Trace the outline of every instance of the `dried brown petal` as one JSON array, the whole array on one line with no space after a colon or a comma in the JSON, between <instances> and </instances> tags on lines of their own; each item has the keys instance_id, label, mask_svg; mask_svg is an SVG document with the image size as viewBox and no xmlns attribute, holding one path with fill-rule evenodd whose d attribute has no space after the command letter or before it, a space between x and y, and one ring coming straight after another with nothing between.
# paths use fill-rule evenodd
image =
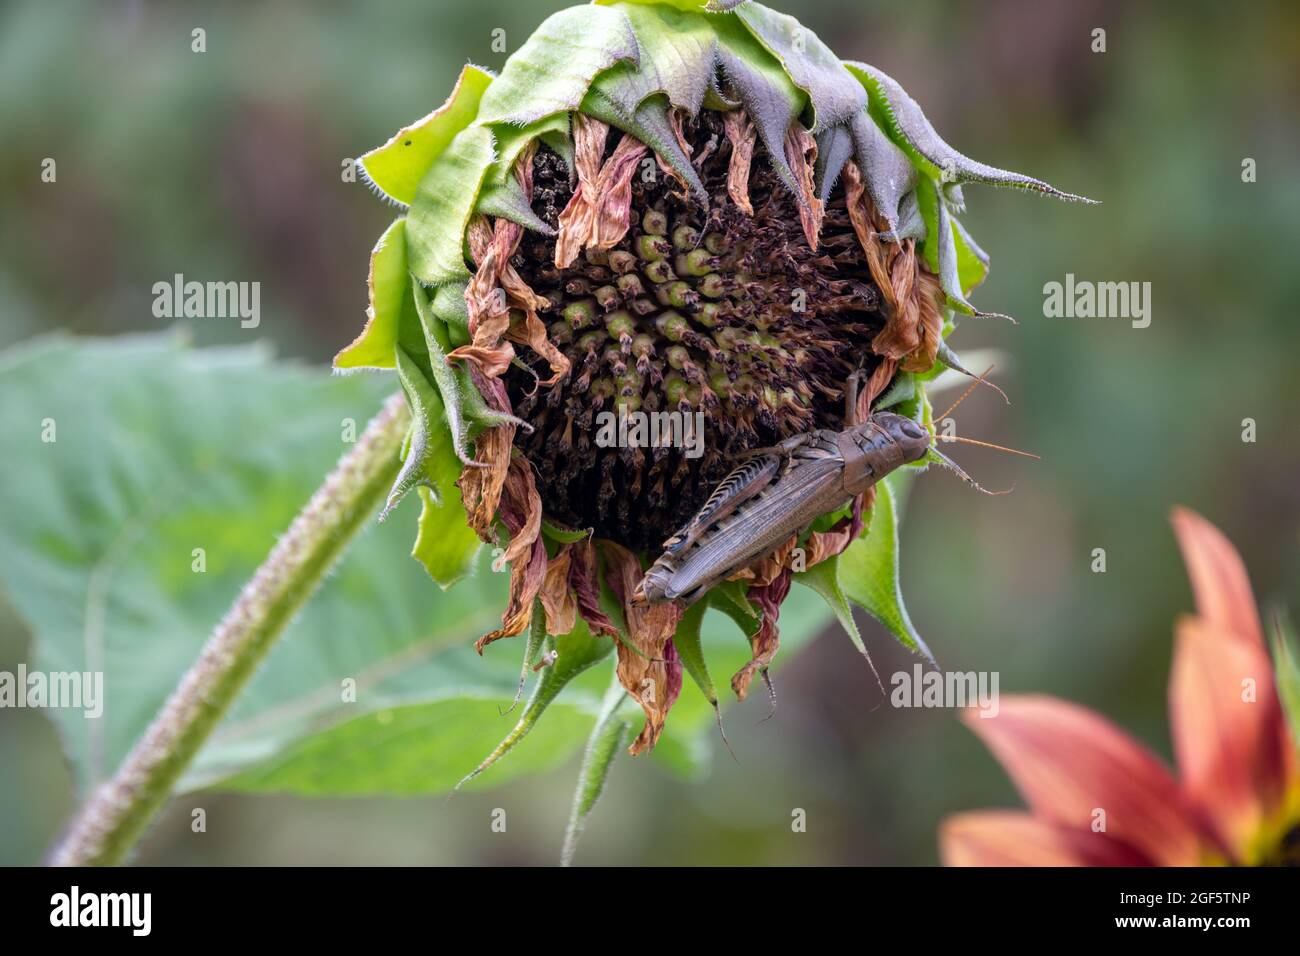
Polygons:
<instances>
[{"instance_id":1,"label":"dried brown petal","mask_svg":"<svg viewBox=\"0 0 1300 956\"><path fill-rule=\"evenodd\" d=\"M593 540L589 537L574 544L570 550L571 562L568 580L577 602L578 611L594 633L617 637L617 627L601 608L599 601L599 589L596 578L596 554Z\"/></svg>"},{"instance_id":2,"label":"dried brown petal","mask_svg":"<svg viewBox=\"0 0 1300 956\"><path fill-rule=\"evenodd\" d=\"M573 119L574 161L577 185L568 203L559 215L559 229L555 247L555 265L564 270L573 264L592 232L592 225L599 195L597 190L606 140L609 128L606 124L580 113L575 113Z\"/></svg>"},{"instance_id":3,"label":"dried brown petal","mask_svg":"<svg viewBox=\"0 0 1300 956\"><path fill-rule=\"evenodd\" d=\"M622 240L630 227L632 192L632 180L639 160L647 151L647 147L634 137L624 134L609 159L601 164L608 126L586 117L575 117L574 137L578 185L559 217L559 234L556 241L555 263L558 268L569 268L583 248L609 249Z\"/></svg>"},{"instance_id":4,"label":"dried brown petal","mask_svg":"<svg viewBox=\"0 0 1300 956\"><path fill-rule=\"evenodd\" d=\"M738 700L744 700L756 672L766 671L779 648L779 629L777 623L781 605L788 593L793 574L786 568L771 583L761 586L751 586L748 592L748 598L759 606L762 613L762 622L757 632L751 639L751 660L732 677L732 688Z\"/></svg>"},{"instance_id":5,"label":"dried brown petal","mask_svg":"<svg viewBox=\"0 0 1300 956\"><path fill-rule=\"evenodd\" d=\"M928 271L916 254L914 239L899 243L883 243L876 232L888 230L888 225L877 213L865 188L859 168L850 160L845 165L842 175L850 220L864 253L872 277L884 300L888 317L885 328L874 337L871 347L875 353L898 364L904 371L925 371L932 367L940 344L942 331L941 286L937 277Z\"/></svg>"},{"instance_id":6,"label":"dried brown petal","mask_svg":"<svg viewBox=\"0 0 1300 956\"><path fill-rule=\"evenodd\" d=\"M511 564L510 595L502 627L480 638L475 646L480 655L487 645L501 638L515 636L527 628L531 620L534 602L542 588L548 565L545 544L541 536L542 504L535 485L531 464L521 456L511 461L502 493L499 516L512 536L502 558Z\"/></svg>"},{"instance_id":7,"label":"dried brown petal","mask_svg":"<svg viewBox=\"0 0 1300 956\"><path fill-rule=\"evenodd\" d=\"M606 564L606 581L623 607L627 628L627 639L633 646L620 641L617 646L618 663L617 672L621 684L642 708L646 716L646 724L628 751L635 755L652 750L660 735L668 712L680 692L682 684L682 667L671 640L683 611L674 601L653 605L632 604L631 600L642 577L640 562L632 552L612 542L601 541Z\"/></svg>"},{"instance_id":8,"label":"dried brown petal","mask_svg":"<svg viewBox=\"0 0 1300 956\"><path fill-rule=\"evenodd\" d=\"M576 624L577 603L575 594L569 582L572 559L572 545L565 544L548 563L546 573L539 596L546 616L546 627L548 634L563 635L571 632Z\"/></svg>"},{"instance_id":9,"label":"dried brown petal","mask_svg":"<svg viewBox=\"0 0 1300 956\"><path fill-rule=\"evenodd\" d=\"M631 183L639 161L648 151L646 146L626 133L601 171L598 183L597 208L589 244L592 248L604 250L612 248L624 238L630 226L632 191Z\"/></svg>"},{"instance_id":10,"label":"dried brown petal","mask_svg":"<svg viewBox=\"0 0 1300 956\"><path fill-rule=\"evenodd\" d=\"M512 447L516 426L508 422L485 430L476 440L476 460L487 466L479 468L464 468L457 482L468 517L468 523L484 541L493 541L493 526L511 462ZM490 377L471 364L471 380L491 408L509 414L512 410L504 385L498 378Z\"/></svg>"},{"instance_id":11,"label":"dried brown petal","mask_svg":"<svg viewBox=\"0 0 1300 956\"><path fill-rule=\"evenodd\" d=\"M797 120L788 129L785 141L786 158L795 175L800 194L799 213L804 233L811 249L817 250L824 214L823 202L817 197L814 184L814 169L817 153L816 141Z\"/></svg>"},{"instance_id":12,"label":"dried brown petal","mask_svg":"<svg viewBox=\"0 0 1300 956\"><path fill-rule=\"evenodd\" d=\"M727 187L728 194L734 203L747 215L752 216L754 212L749 196L749 177L757 135L755 128L744 110L734 110L724 114L724 129L732 147L728 170Z\"/></svg>"}]
</instances>

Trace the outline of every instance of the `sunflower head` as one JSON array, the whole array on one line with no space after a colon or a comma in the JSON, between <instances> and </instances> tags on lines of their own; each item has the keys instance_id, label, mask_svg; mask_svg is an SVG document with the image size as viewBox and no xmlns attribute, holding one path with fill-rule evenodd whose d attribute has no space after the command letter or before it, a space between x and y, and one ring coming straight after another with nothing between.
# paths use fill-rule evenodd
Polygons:
<instances>
[{"instance_id":1,"label":"sunflower head","mask_svg":"<svg viewBox=\"0 0 1300 956\"><path fill-rule=\"evenodd\" d=\"M390 507L413 488L424 498L416 555L444 585L461 575L478 542L507 536L512 589L502 625L478 645L533 629L524 666L581 632L592 661L617 646L619 680L648 717L633 752L653 747L687 670L717 706L698 645L698 616L673 602L642 607L633 599L647 560L694 514L744 453L820 428L844 427L846 380L860 372L859 414L890 408L929 434L926 381L959 362L943 341L959 315L983 315L966 298L986 275L988 259L960 225L964 183L981 182L1077 200L1038 180L974 162L946 145L902 87L873 66L841 60L795 19L753 2L603 2L564 10L547 19L495 75L467 65L448 102L358 161L374 189L404 210L375 247L371 265L369 321L361 335L335 358L339 369L394 368L413 409L412 431ZM844 615L847 591L914 649L925 650L898 603L897 588L843 587L835 561L847 548L865 546L877 499L872 489L744 568L704 599L735 618L752 644L752 660L731 682L740 697L777 652L779 608L793 580L805 577ZM679 415L687 441L603 442L598 429L614 414Z\"/></svg>"}]
</instances>

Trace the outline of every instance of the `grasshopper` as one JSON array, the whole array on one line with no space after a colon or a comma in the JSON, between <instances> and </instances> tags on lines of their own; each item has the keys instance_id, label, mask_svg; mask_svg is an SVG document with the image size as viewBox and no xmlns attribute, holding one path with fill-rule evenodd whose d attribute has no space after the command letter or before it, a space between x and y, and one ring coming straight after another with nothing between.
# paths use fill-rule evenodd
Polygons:
<instances>
[{"instance_id":1,"label":"grasshopper","mask_svg":"<svg viewBox=\"0 0 1300 956\"><path fill-rule=\"evenodd\" d=\"M635 598L648 603L679 600L686 605L695 601L716 583L742 569L805 529L815 519L840 508L897 468L925 457L931 446L931 435L925 428L905 416L883 411L872 413L863 423L856 420L858 372L846 382L845 430L823 428L790 437L775 447L751 450L747 459L725 478L693 518L664 545L664 552L645 574Z\"/></svg>"}]
</instances>

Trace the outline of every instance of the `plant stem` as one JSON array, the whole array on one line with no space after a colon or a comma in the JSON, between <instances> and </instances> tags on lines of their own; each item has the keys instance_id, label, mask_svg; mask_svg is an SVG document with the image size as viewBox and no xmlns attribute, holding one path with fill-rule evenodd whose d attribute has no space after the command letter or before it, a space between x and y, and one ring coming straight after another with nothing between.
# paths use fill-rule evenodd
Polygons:
<instances>
[{"instance_id":1,"label":"plant stem","mask_svg":"<svg viewBox=\"0 0 1300 956\"><path fill-rule=\"evenodd\" d=\"M410 416L401 393L391 397L299 514L242 591L209 638L201 652L111 780L97 787L49 858L53 866L115 865L122 861L170 795L173 786L234 701L285 626L314 591L364 523L382 501L399 468L399 454Z\"/></svg>"}]
</instances>

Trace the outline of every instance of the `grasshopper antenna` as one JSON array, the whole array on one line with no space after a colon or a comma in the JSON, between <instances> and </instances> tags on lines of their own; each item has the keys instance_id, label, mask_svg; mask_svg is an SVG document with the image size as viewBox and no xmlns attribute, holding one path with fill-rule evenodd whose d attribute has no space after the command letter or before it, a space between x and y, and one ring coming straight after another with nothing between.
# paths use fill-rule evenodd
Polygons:
<instances>
[{"instance_id":1,"label":"grasshopper antenna","mask_svg":"<svg viewBox=\"0 0 1300 956\"><path fill-rule=\"evenodd\" d=\"M992 364L982 375L976 376L966 371L974 380L970 386L942 413L933 417L935 421L940 421L949 416L974 390L981 383L986 384L998 391L1009 405L1009 400L1003 391L985 378L993 369Z\"/></svg>"},{"instance_id":2,"label":"grasshopper antenna","mask_svg":"<svg viewBox=\"0 0 1300 956\"><path fill-rule=\"evenodd\" d=\"M994 389L1004 400L1007 405L1011 404L1010 399L1000 387L986 378L994 366L990 366L983 375L976 375L967 369L946 344L942 344L937 355L938 360L948 368Z\"/></svg>"},{"instance_id":3,"label":"grasshopper antenna","mask_svg":"<svg viewBox=\"0 0 1300 956\"><path fill-rule=\"evenodd\" d=\"M956 442L997 450L1041 461L1041 456L1031 453L992 443L953 435L951 436L941 436L936 440Z\"/></svg>"}]
</instances>

